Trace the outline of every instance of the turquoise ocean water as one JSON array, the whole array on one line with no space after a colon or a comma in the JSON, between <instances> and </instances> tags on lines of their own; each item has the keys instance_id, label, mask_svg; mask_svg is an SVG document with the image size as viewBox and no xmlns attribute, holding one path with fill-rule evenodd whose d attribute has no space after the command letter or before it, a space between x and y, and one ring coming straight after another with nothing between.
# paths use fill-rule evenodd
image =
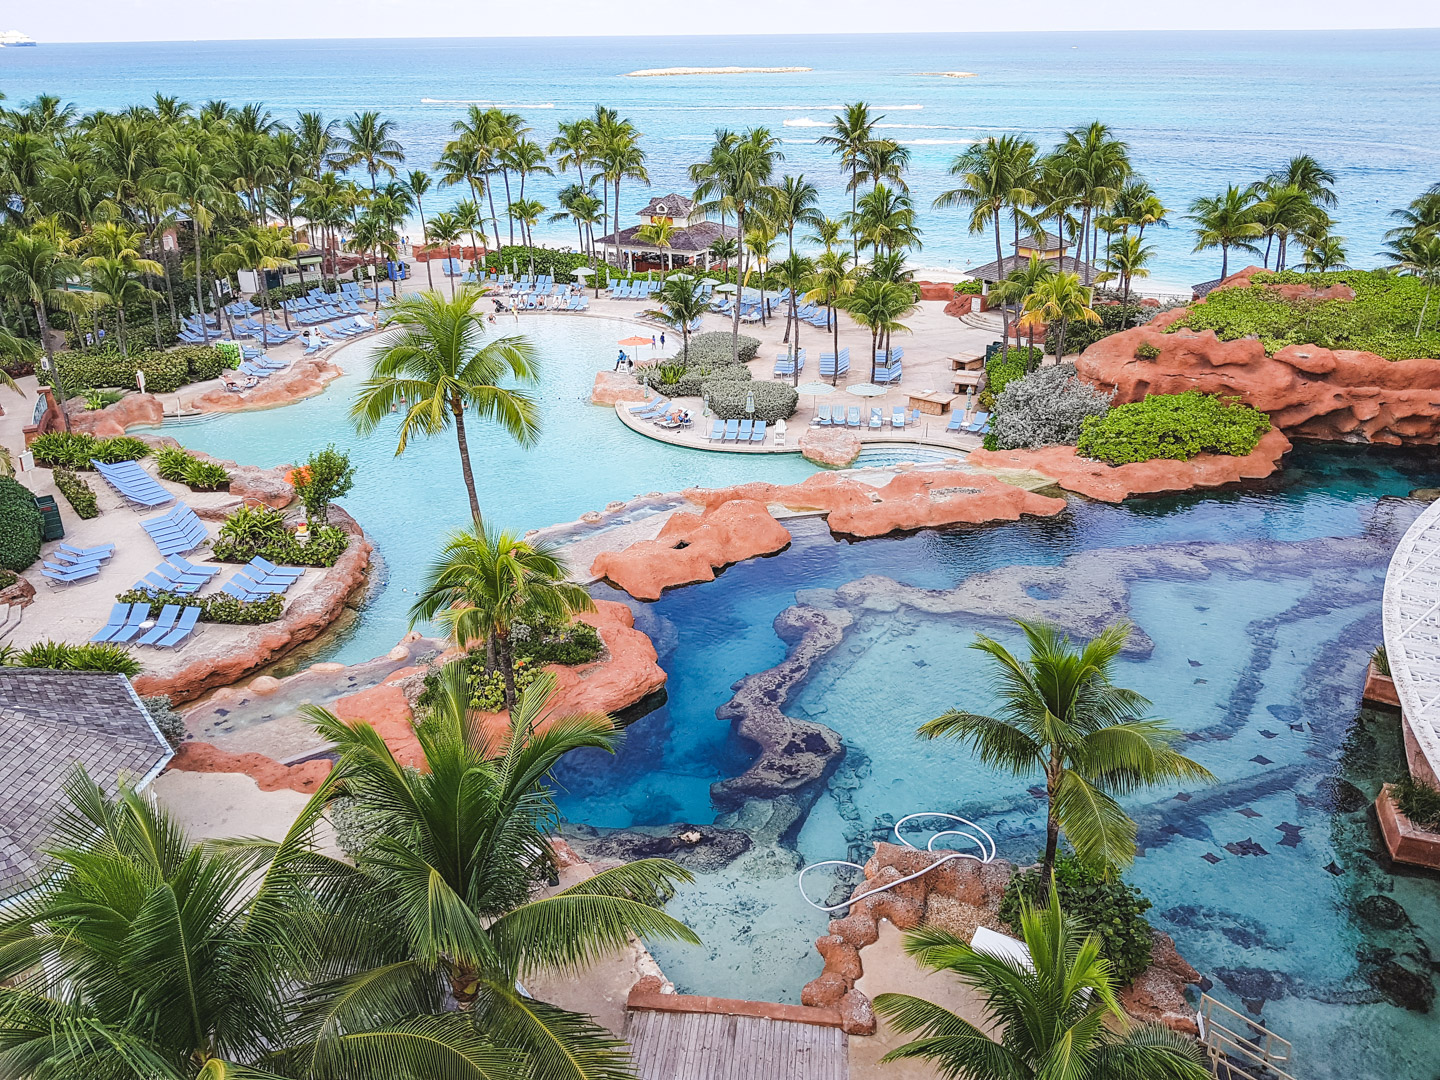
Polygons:
<instances>
[{"instance_id":1,"label":"turquoise ocean water","mask_svg":"<svg viewBox=\"0 0 1440 1080\"><path fill-rule=\"evenodd\" d=\"M839 104L863 98L885 114L880 127L912 152L910 185L924 208L945 185L947 164L972 140L1006 132L1026 132L1048 147L1062 129L1101 118L1131 144L1134 160L1169 207L1184 209L1195 196L1259 178L1293 153L1309 152L1338 172L1338 232L1346 236L1354 265L1374 265L1389 212L1440 178L1440 30L1383 32L1207 33L1018 33L715 38L422 40L72 44L0 51L0 87L11 103L54 92L86 109L118 109L162 92L194 103L264 101L281 120L304 108L338 116L376 107L395 120L414 164L428 167L468 102L497 103L521 113L544 141L559 121L589 112L597 102L619 109L644 132L652 190L621 187L624 224L651 194L688 190L684 168L703 155L715 128L768 125L783 137L789 171L803 171L820 185L830 212L849 205L832 157L814 141ZM956 270L993 259L993 241L968 235L956 212L926 213L918 266ZM1159 251L1152 283L1179 286L1216 276L1219 254L1194 254L1184 228L1152 232ZM649 67L810 66L804 73L625 79L624 73ZM526 191L551 205L557 181L541 176ZM972 71L976 78L954 79L924 72ZM567 243L571 235L555 226L550 239ZM438 194L426 212L457 195Z\"/></svg>"}]
</instances>

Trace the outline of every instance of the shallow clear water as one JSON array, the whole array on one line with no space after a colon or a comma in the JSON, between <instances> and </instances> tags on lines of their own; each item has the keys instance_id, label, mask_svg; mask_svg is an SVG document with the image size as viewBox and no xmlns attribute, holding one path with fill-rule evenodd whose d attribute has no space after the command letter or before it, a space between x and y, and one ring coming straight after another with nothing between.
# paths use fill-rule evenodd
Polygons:
<instances>
[{"instance_id":1,"label":"shallow clear water","mask_svg":"<svg viewBox=\"0 0 1440 1080\"><path fill-rule=\"evenodd\" d=\"M671 677L667 704L633 724L618 758L575 755L561 771L561 809L571 821L607 827L717 822L708 784L744 770L752 752L714 714L740 677L774 666L787 652L770 623L792 603L841 604L857 618L839 646L817 663L784 709L840 732L847 754L790 845L763 844L679 894L670 909L701 930L705 948L657 947L664 970L686 991L790 1001L822 965L812 946L827 918L802 902L792 876L801 863L833 858L863 859L895 818L916 810L945 810L976 819L996 836L1003 856L1029 860L1040 843L1039 805L1026 780L997 775L954 744L918 742L915 725L954 705L983 710L991 705L984 658L967 647L978 630L1017 645L1003 601L972 614L931 615L886 599L864 605L832 591L871 573L926 590L1053 574L1052 584L1029 584L1016 595L1050 603L1056 619L1069 620L1122 577L1115 608L1133 619L1148 650L1125 655L1117 675L1187 734L1185 749L1220 778L1214 787L1156 790L1130 800L1144 850L1128 877L1154 900L1151 918L1214 985L1213 993L1295 1042L1297 1075L1320 1078L1382 1075L1432 1080L1440 1042L1433 1015L1404 1009L1376 988L1396 980L1433 988L1432 958L1440 958L1440 893L1433 880L1386 870L1367 808L1379 785L1403 769L1394 716L1358 711L1364 662L1380 635L1379 603L1388 553L1418 505L1380 498L1437 483L1440 467L1389 453L1299 449L1282 479L1242 492L1105 506L1076 500L1061 519L847 544L835 541L819 522L794 522L795 544L781 555L732 567L714 582L670 592L653 604L632 603ZM759 832L763 817L754 805L717 823ZM1404 909L1403 926L1384 922L1386 900Z\"/></svg>"},{"instance_id":2,"label":"shallow clear water","mask_svg":"<svg viewBox=\"0 0 1440 1080\"><path fill-rule=\"evenodd\" d=\"M760 480L795 483L815 470L798 455L736 455L681 448L638 437L623 427L610 409L587 403L596 371L612 366L617 340L638 332L638 327L619 320L551 316L524 320L518 328L539 349L541 380L531 390L539 406L542 437L527 450L490 425L467 428L482 513L493 526L522 531L576 519L611 502L650 492ZM353 491L341 502L374 539L383 567L376 576L381 585L358 622L318 656L352 664L388 651L407 630L407 612L425 568L447 533L468 523L469 513L454 433L411 441L404 455L395 456L397 421L383 423L369 437L358 437L347 416L357 385L368 372L369 343L362 342L337 355L347 373L318 396L278 409L212 417L161 428L189 447L242 463L266 466L303 460L310 452L332 441L349 452L358 469ZM515 333L512 323L499 332Z\"/></svg>"},{"instance_id":3,"label":"shallow clear water","mask_svg":"<svg viewBox=\"0 0 1440 1080\"><path fill-rule=\"evenodd\" d=\"M960 211L931 211L933 197L953 185L945 169L973 139L1022 131L1049 148L1062 130L1099 118L1131 144L1133 159L1175 215L1177 228L1146 231L1156 250L1150 285L1184 286L1218 275L1219 252L1192 253L1193 239L1180 216L1194 198L1262 178L1295 153L1312 153L1338 175L1337 234L1345 236L1353 265L1375 266L1390 212L1433 184L1440 164L1440 33L1434 30L1253 33L1230 27L1218 32L891 34L679 38L370 40L52 44L0 51L0 79L11 104L51 92L88 109L122 109L162 92L190 102L263 100L280 119L310 109L334 118L376 108L395 121L413 167L429 167L469 102L496 103L523 116L543 145L561 121L589 114L597 102L617 109L642 131L653 188L622 184L622 218L627 226L651 195L690 191L684 170L705 154L715 129L767 125L782 139L788 173L802 172L820 187L827 214L850 209L834 157L815 140L841 103L864 99L884 114L879 133L903 142L912 155L910 177L925 243L914 263L955 270L994 259L993 238L967 232ZM626 71L675 66L808 66L812 72L624 79ZM574 175L531 177L526 194L553 208L556 190ZM431 214L463 196L460 188L434 191L425 204ZM564 244L575 242L574 229L542 225L542 237ZM957 70L976 73L966 80L921 74Z\"/></svg>"}]
</instances>

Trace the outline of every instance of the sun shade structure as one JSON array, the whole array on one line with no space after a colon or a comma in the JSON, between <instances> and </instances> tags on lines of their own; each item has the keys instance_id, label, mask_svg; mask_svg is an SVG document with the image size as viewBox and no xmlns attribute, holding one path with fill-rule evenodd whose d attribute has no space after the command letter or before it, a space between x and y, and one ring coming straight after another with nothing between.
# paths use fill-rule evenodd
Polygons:
<instances>
[{"instance_id":1,"label":"sun shade structure","mask_svg":"<svg viewBox=\"0 0 1440 1080\"><path fill-rule=\"evenodd\" d=\"M634 347L646 346L652 344L651 339L637 336L632 336L621 340L617 343L621 346Z\"/></svg>"}]
</instances>

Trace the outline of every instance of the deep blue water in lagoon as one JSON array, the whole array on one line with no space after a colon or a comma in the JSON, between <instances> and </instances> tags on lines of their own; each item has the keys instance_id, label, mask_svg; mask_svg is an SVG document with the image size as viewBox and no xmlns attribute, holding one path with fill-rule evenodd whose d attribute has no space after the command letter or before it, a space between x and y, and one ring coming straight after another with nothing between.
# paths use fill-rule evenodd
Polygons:
<instances>
[{"instance_id":1,"label":"deep blue water in lagoon","mask_svg":"<svg viewBox=\"0 0 1440 1080\"><path fill-rule=\"evenodd\" d=\"M653 604L632 603L639 625L654 637L670 679L666 704L632 725L619 756L576 755L560 770L562 812L572 821L605 827L715 821L708 785L745 769L752 752L714 715L737 678L778 664L786 651L770 624L795 599L875 573L921 588L946 589L975 574L1016 565L1055 564L1081 551L1112 551L1117 559L1146 546L1198 541L1252 544L1375 534L1377 559L1242 576L1221 567L1198 579L1137 579L1130 588L1129 615L1155 643L1151 655L1123 659L1118 678L1153 699L1155 712L1195 736L1184 747L1221 779L1186 802L1169 788L1130 800L1147 849L1129 877L1155 900L1152 918L1237 1009L1251 1001L1272 1028L1297 1042L1297 1075L1334 1078L1379 1075L1431 1080L1440 1041L1432 1017L1383 1001L1370 980L1388 958L1429 984L1431 958L1440 958L1440 899L1433 879L1391 874L1380 865L1367 807L1379 783L1402 768L1394 717L1358 711L1359 665L1379 638L1386 521L1409 521L1407 509L1381 499L1440 481L1437 462L1388 453L1301 448L1282 479L1243 492L1139 501L1116 507L1075 500L1063 519L845 544L816 523L797 523L795 545L776 557L732 566L712 583L671 591ZM842 645L818 664L786 709L841 732L848 755L799 832L799 859L860 858L888 820L925 808L963 813L995 832L1005 856L1028 859L1038 847L1040 819L1022 781L995 775L953 744L920 744L913 727L955 704L980 711L991 705L983 659L967 646L978 629L1014 645L1017 635L1002 622L901 611L862 613ZM670 908L702 931L705 949L656 948L667 974L690 991L791 1001L821 966L811 944L826 918L802 904L784 851L700 877ZM1399 903L1409 922L1398 930L1367 922L1377 895Z\"/></svg>"},{"instance_id":2,"label":"deep blue water in lagoon","mask_svg":"<svg viewBox=\"0 0 1440 1080\"><path fill-rule=\"evenodd\" d=\"M415 163L428 167L468 101L498 103L518 111L547 142L557 121L588 113L597 102L617 108L643 131L654 188L621 187L625 225L652 194L689 190L684 168L704 154L715 128L769 124L784 140L787 171L803 171L820 185L828 212L849 208L832 156L814 141L839 104L863 98L885 113L883 132L905 143L912 153L911 183L926 231L919 266L959 268L994 258L989 237L968 235L958 212L929 212L932 197L948 186L945 168L968 141L1017 130L1050 146L1060 130L1101 118L1131 143L1135 163L1177 215L1196 197L1260 178L1294 153L1310 152L1338 172L1341 201L1336 232L1348 237L1352 264L1373 266L1390 210L1415 198L1440 172L1440 30L1374 32L889 34L854 36L574 39L500 39L52 44L0 51L0 88L12 102L54 92L86 109L121 109L162 92L199 104L210 99L265 102L280 119L315 108L332 117L375 108L394 119ZM1192 238L1184 227L1146 233L1158 248L1152 282L1181 286L1216 276L1219 253L1191 254ZM648 67L723 66L812 66L811 73L623 79L623 73ZM537 175L526 193L552 206L558 181ZM460 196L455 190L435 193L427 203L429 213ZM968 80L918 74L958 70L977 73ZM574 234L554 225L548 237L569 244Z\"/></svg>"}]
</instances>

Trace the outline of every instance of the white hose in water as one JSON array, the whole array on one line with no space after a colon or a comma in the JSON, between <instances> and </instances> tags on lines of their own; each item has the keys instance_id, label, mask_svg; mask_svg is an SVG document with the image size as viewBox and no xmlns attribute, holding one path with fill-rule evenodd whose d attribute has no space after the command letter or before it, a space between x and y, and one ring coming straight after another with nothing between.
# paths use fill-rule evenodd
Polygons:
<instances>
[{"instance_id":1,"label":"white hose in water","mask_svg":"<svg viewBox=\"0 0 1440 1080\"><path fill-rule=\"evenodd\" d=\"M954 836L964 837L974 845L980 854L976 855L966 851L952 851L919 871L885 884L835 905L824 905L810 898L804 888L804 876L811 871L826 866L842 866L864 871L863 865L841 860L827 860L805 866L798 874L797 884L804 900L813 907L827 913L849 906L863 899L920 877L952 861L967 859L984 864L992 862L996 856L996 845L990 834L973 822L953 814L938 812L918 812L904 816L895 823L892 830L899 843L908 848L915 848L899 831L905 823L916 818L944 818L972 829L974 833L961 829L949 829L938 832L930 837L925 850L933 852L935 842L943 837Z\"/></svg>"}]
</instances>

